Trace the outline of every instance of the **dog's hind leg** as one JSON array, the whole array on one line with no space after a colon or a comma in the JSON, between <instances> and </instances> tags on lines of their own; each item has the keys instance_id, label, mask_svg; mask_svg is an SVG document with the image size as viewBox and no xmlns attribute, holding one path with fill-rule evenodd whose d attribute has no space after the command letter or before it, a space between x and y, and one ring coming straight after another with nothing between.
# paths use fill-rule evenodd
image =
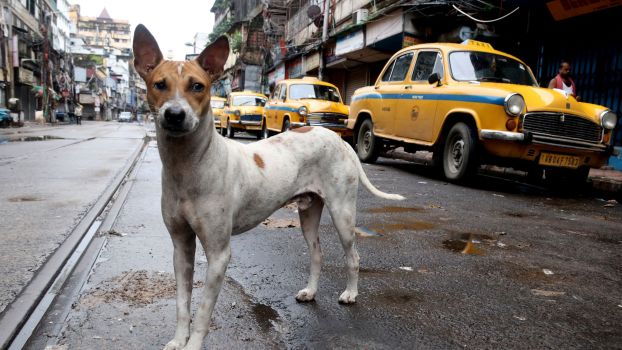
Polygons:
<instances>
[{"instance_id":1,"label":"dog's hind leg","mask_svg":"<svg viewBox=\"0 0 622 350\"><path fill-rule=\"evenodd\" d=\"M324 205L322 199L318 196L313 195L310 203L306 204L299 204L299 214L302 232L309 248L311 260L310 269L310 274L306 288L299 291L296 296L296 300L301 302L313 300L317 291L322 259L318 229L323 207Z\"/></svg>"},{"instance_id":2,"label":"dog's hind leg","mask_svg":"<svg viewBox=\"0 0 622 350\"><path fill-rule=\"evenodd\" d=\"M327 203L334 224L336 228L344 250L345 254L347 269L347 283L346 290L339 296L339 302L345 304L355 303L358 292L359 256L356 248L354 227L356 219L356 193L349 194Z\"/></svg>"},{"instance_id":3,"label":"dog's hind leg","mask_svg":"<svg viewBox=\"0 0 622 350\"><path fill-rule=\"evenodd\" d=\"M182 349L187 343L189 336L191 315L190 317L191 298L193 283L194 263L196 244L196 236L188 226L184 224L180 224L171 226L171 236L174 248L174 269L177 288L176 297L177 319L177 325L174 338L165 346L164 350L173 350Z\"/></svg>"}]
</instances>

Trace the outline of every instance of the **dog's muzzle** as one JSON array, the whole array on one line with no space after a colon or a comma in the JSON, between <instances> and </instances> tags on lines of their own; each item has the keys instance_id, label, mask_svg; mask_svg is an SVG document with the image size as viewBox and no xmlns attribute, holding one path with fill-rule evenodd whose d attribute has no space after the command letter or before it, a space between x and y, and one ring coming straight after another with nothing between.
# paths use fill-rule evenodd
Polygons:
<instances>
[{"instance_id":1,"label":"dog's muzzle","mask_svg":"<svg viewBox=\"0 0 622 350\"><path fill-rule=\"evenodd\" d=\"M184 122L186 118L186 113L184 109L180 106L171 106L166 109L164 113L164 118L165 122L163 126L164 128L175 131L182 131L183 129Z\"/></svg>"}]
</instances>

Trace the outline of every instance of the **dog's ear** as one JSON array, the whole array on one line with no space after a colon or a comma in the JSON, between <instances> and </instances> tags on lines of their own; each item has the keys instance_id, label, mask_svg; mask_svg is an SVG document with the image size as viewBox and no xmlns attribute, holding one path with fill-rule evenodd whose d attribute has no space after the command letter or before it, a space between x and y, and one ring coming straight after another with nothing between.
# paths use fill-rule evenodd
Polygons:
<instances>
[{"instance_id":1,"label":"dog's ear","mask_svg":"<svg viewBox=\"0 0 622 350\"><path fill-rule=\"evenodd\" d=\"M163 56L154 37L147 29L144 25L140 24L136 28L134 34L133 46L134 60L134 67L144 81L149 74L162 60Z\"/></svg>"},{"instance_id":2,"label":"dog's ear","mask_svg":"<svg viewBox=\"0 0 622 350\"><path fill-rule=\"evenodd\" d=\"M229 54L229 42L226 36L221 36L202 51L200 55L196 59L200 66L212 76L212 78L218 78L222 73Z\"/></svg>"}]
</instances>

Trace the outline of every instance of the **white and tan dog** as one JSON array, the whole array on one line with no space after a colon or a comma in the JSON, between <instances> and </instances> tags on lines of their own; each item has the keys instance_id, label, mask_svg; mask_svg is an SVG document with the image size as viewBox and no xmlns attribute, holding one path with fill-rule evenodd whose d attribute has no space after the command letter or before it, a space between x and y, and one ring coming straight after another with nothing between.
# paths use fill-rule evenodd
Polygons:
<instances>
[{"instance_id":1,"label":"white and tan dog","mask_svg":"<svg viewBox=\"0 0 622 350\"><path fill-rule=\"evenodd\" d=\"M404 197L381 192L370 183L354 151L332 131L318 127L303 127L253 144L245 145L222 137L215 131L210 103L210 84L221 74L229 53L228 39L222 37L203 50L195 61L181 62L165 61L154 38L142 24L135 31L133 43L136 69L147 85L147 99L155 115L158 148L163 165L162 176L162 214L174 244L174 267L177 286L177 326L174 338L164 349L199 349L208 331L212 313L231 255L230 236L252 229L287 202L297 202L303 235L311 252L310 275L307 286L296 294L297 301L313 301L317 290L322 255L320 250L318 228L324 203L329 211L345 252L347 267L347 288L339 297L339 303L354 303L357 296L359 258L355 245L355 224L357 191L359 180L373 194L381 198L398 200ZM190 302L192 293L196 236L203 246L209 264L201 304L195 317L194 328L190 334Z\"/></svg>"}]
</instances>

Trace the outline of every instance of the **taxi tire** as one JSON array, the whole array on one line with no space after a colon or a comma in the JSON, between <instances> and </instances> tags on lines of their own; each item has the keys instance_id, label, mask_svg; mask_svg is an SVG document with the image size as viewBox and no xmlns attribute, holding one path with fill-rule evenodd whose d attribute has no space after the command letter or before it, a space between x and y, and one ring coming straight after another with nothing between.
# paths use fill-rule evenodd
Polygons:
<instances>
[{"instance_id":1,"label":"taxi tire","mask_svg":"<svg viewBox=\"0 0 622 350\"><path fill-rule=\"evenodd\" d=\"M451 181L461 181L466 179L473 175L477 168L477 161L476 142L477 138L473 129L464 123L460 122L454 125L448 132L443 152L443 171L446 178Z\"/></svg>"},{"instance_id":2,"label":"taxi tire","mask_svg":"<svg viewBox=\"0 0 622 350\"><path fill-rule=\"evenodd\" d=\"M366 163L374 163L377 159L379 155L379 151L381 147L381 141L373 135L373 124L372 120L368 118L364 120L361 124L358 129L356 143L356 150L359 160Z\"/></svg>"},{"instance_id":3,"label":"taxi tire","mask_svg":"<svg viewBox=\"0 0 622 350\"><path fill-rule=\"evenodd\" d=\"M233 128L232 128L230 123L228 119L227 123L226 132L226 137L233 139L235 135L235 132Z\"/></svg>"},{"instance_id":4,"label":"taxi tire","mask_svg":"<svg viewBox=\"0 0 622 350\"><path fill-rule=\"evenodd\" d=\"M259 135L258 134L258 139L265 139L269 138L270 134L270 132L267 128L266 122L265 120L262 126L262 129Z\"/></svg>"},{"instance_id":5,"label":"taxi tire","mask_svg":"<svg viewBox=\"0 0 622 350\"><path fill-rule=\"evenodd\" d=\"M226 137L226 128L222 127L220 127L219 132L220 130L220 134L224 137Z\"/></svg>"},{"instance_id":6,"label":"taxi tire","mask_svg":"<svg viewBox=\"0 0 622 350\"><path fill-rule=\"evenodd\" d=\"M291 128L291 124L289 120L290 119L285 119L283 123L282 133L283 132L285 132L290 130Z\"/></svg>"}]
</instances>

